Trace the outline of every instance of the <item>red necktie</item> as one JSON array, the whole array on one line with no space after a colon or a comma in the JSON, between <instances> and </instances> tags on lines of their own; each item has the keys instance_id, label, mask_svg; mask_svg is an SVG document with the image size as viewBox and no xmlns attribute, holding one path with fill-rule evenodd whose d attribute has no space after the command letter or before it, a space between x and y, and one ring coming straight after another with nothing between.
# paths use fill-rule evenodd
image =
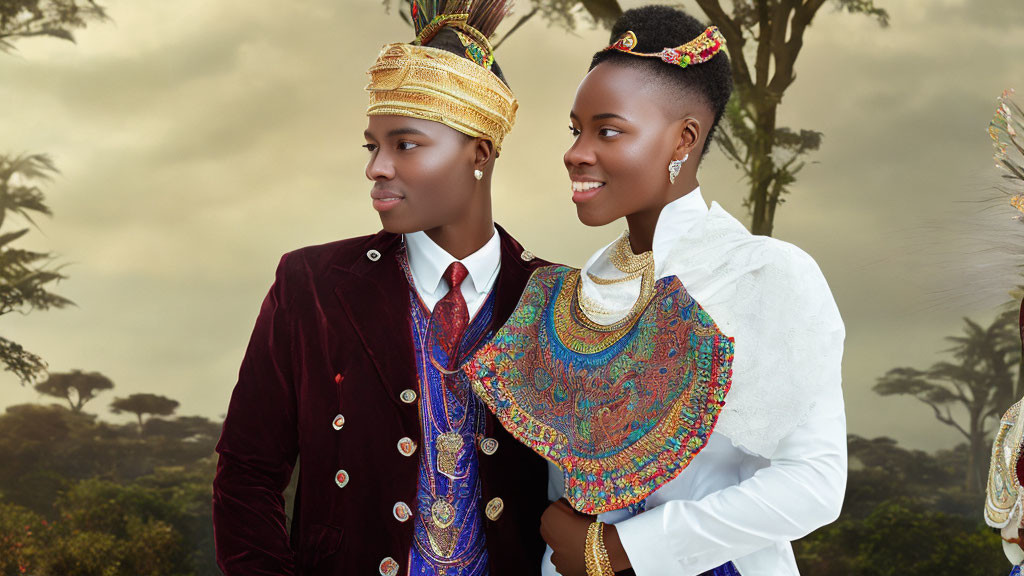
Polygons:
<instances>
[{"instance_id":1,"label":"red necktie","mask_svg":"<svg viewBox=\"0 0 1024 576\"><path fill-rule=\"evenodd\" d=\"M449 292L436 304L432 313L431 321L448 359L447 369L451 370L457 367L459 349L462 338L469 323L468 308L461 291L461 284L468 275L468 271L464 265L459 262L452 262L444 272L443 277L449 286Z\"/></svg>"}]
</instances>

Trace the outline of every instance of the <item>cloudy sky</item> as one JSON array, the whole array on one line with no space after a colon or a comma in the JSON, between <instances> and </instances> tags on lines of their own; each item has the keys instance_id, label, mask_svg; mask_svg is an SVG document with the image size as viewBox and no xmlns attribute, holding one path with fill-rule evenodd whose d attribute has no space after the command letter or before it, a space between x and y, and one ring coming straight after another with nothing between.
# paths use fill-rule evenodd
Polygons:
<instances>
[{"instance_id":1,"label":"cloudy sky","mask_svg":"<svg viewBox=\"0 0 1024 576\"><path fill-rule=\"evenodd\" d=\"M113 379L117 388L87 407L107 417L110 398L135 392L158 392L181 401L180 414L223 415L250 330L280 254L294 248L377 231L379 222L370 205L364 166L365 72L383 43L410 39L410 29L376 0L206 1L106 0L113 21L79 32L77 45L43 38L19 43L14 55L0 55L0 152L47 152L54 157L63 173L45 189L55 215L24 246L56 252L71 278L58 287L78 307L3 319L0 332L44 356L53 371L98 370ZM848 326L844 379L851 433L891 436L910 446L934 450L959 440L955 433L937 423L928 408L909 399L882 399L870 391L877 378L892 366L926 367L942 357L943 337L959 332L964 315L987 322L1013 283L1006 269L1016 262L1009 210L988 203L995 172L986 128L1001 90L1015 86L1024 91L1024 12L1018 0L877 0L892 16L887 30L869 18L823 9L808 32L793 84L780 110L780 124L824 131L824 143L777 215L775 236L797 244L814 256L827 276ZM561 157L570 140L566 125L571 100L592 52L606 44L606 32L585 27L571 34L535 19L508 39L497 55L520 101L519 121L507 141L495 177L495 216L530 249L548 259L580 266L592 250L619 234L625 223L590 230L577 222ZM701 171L703 194L742 218L745 185L720 152L714 152ZM6 372L0 376L0 407L40 399Z\"/></svg>"}]
</instances>

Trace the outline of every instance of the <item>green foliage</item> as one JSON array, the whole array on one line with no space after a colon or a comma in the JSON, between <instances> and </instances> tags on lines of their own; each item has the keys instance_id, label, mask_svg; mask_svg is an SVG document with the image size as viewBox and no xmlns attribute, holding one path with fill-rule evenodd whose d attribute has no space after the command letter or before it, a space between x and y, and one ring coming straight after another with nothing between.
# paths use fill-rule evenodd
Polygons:
<instances>
[{"instance_id":1,"label":"green foliage","mask_svg":"<svg viewBox=\"0 0 1024 576\"><path fill-rule=\"evenodd\" d=\"M983 524L981 515L984 495L966 493L961 479L968 462L968 445L962 445L933 454L901 448L890 438L867 439L852 434L849 439L850 472L844 508L839 520L795 543L794 548L802 573L824 576L963 576L996 574L1008 571L1008 563L1003 555L998 534Z\"/></svg>"},{"instance_id":2,"label":"green foliage","mask_svg":"<svg viewBox=\"0 0 1024 576\"><path fill-rule=\"evenodd\" d=\"M889 16L886 10L876 6L874 0L835 0L837 7L841 10L854 14L862 14L876 18L881 26L887 27L889 23Z\"/></svg>"},{"instance_id":3,"label":"green foliage","mask_svg":"<svg viewBox=\"0 0 1024 576\"><path fill-rule=\"evenodd\" d=\"M142 576L147 574L162 575L174 573L174 567L187 565L187 554L182 545L182 535L173 524L182 522L183 503L174 498L182 495L180 490L155 489L136 483L121 485L97 479L88 479L78 483L61 496L55 504L66 522L78 532L96 534L111 538L117 543L117 574L130 574Z\"/></svg>"},{"instance_id":4,"label":"green foliage","mask_svg":"<svg viewBox=\"0 0 1024 576\"><path fill-rule=\"evenodd\" d=\"M980 520L954 516L932 510L913 500L898 499L883 502L863 520L846 517L796 543L795 549L802 572L822 576L988 576L1008 571L1009 565L1002 552L999 535L984 525Z\"/></svg>"},{"instance_id":5,"label":"green foliage","mask_svg":"<svg viewBox=\"0 0 1024 576\"><path fill-rule=\"evenodd\" d=\"M31 251L13 247L12 243L22 238L30 229L25 227L11 232L2 227L11 222L10 217L17 216L34 226L33 215L52 215L39 184L48 180L58 172L53 162L47 155L0 156L0 250L0 316L14 312L26 314L32 311L66 307L72 301L48 291L51 285L65 278L58 268L50 266L53 254ZM0 361L7 371L13 372L23 384L31 382L45 373L46 364L39 356L26 350L20 344L0 337ZM4 40L0 35L0 48Z\"/></svg>"},{"instance_id":6,"label":"green foliage","mask_svg":"<svg viewBox=\"0 0 1024 576\"><path fill-rule=\"evenodd\" d=\"M120 542L112 535L93 532L73 532L56 540L39 566L39 573L48 575L65 574L74 574L78 576L122 576Z\"/></svg>"},{"instance_id":7,"label":"green foliage","mask_svg":"<svg viewBox=\"0 0 1024 576\"><path fill-rule=\"evenodd\" d=\"M39 184L49 180L59 171L51 158L46 154L17 155L0 155L0 315L15 312L26 314L31 311L65 307L74 304L70 300L49 291L49 286L67 277L51 265L53 254L13 248L10 244L22 237L30 230L26 228L13 231L2 229L9 215L18 215L35 227L33 214L52 215ZM107 19L104 9L91 0L0 0L0 52L13 52L15 40L35 36L45 36L74 41L72 30L83 28L88 22ZM34 381L46 373L47 365L43 359L12 340L0 336L0 361L6 370L16 375L23 385Z\"/></svg>"},{"instance_id":8,"label":"green foliage","mask_svg":"<svg viewBox=\"0 0 1024 576\"><path fill-rule=\"evenodd\" d=\"M0 544L0 574L18 574L18 565L27 567L36 576L78 574L148 575L217 575L213 554L211 515L212 483L216 462L213 451L221 425L199 417L149 421L141 436L134 425L116 426L59 405L45 406L31 404L9 407L0 419ZM15 542L21 542L16 554L4 551ZM33 528L27 536L25 525Z\"/></svg>"},{"instance_id":9,"label":"green foliage","mask_svg":"<svg viewBox=\"0 0 1024 576\"><path fill-rule=\"evenodd\" d=\"M220 424L198 417L149 420L140 436L133 425L116 426L61 406L22 405L9 408L0 418L0 522L0 574L19 574L20 567L37 576L81 574L188 576L214 576L216 572L211 515L212 481L217 463L213 451ZM961 478L969 458L966 444L932 454L902 448L892 439L849 437L851 471L841 520L795 543L795 551L803 573L818 576L963 575L999 573L1005 566L997 535L980 524L981 497L964 492Z\"/></svg>"},{"instance_id":10,"label":"green foliage","mask_svg":"<svg viewBox=\"0 0 1024 576\"><path fill-rule=\"evenodd\" d=\"M49 542L48 532L53 527L43 517L22 507L0 501L0 574L7 575L23 574L35 568L41 560Z\"/></svg>"},{"instance_id":11,"label":"green foliage","mask_svg":"<svg viewBox=\"0 0 1024 576\"><path fill-rule=\"evenodd\" d=\"M84 28L89 22L108 19L104 10L92 0L1 0L0 5L0 52L13 50L13 40L35 36L46 36L74 42L73 30Z\"/></svg>"}]
</instances>

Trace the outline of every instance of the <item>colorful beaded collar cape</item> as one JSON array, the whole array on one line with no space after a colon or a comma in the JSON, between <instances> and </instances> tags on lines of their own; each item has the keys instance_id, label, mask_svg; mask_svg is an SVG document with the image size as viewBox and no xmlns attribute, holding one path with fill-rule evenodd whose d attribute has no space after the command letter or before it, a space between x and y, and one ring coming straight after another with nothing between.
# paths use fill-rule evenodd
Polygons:
<instances>
[{"instance_id":1,"label":"colorful beaded collar cape","mask_svg":"<svg viewBox=\"0 0 1024 576\"><path fill-rule=\"evenodd\" d=\"M510 319L465 367L476 392L515 437L564 470L566 499L579 511L594 514L637 504L680 473L709 440L731 384L733 343L674 275L657 279L653 254L633 255L626 234L595 257L604 266L589 265L585 271L560 265L536 270ZM627 309L613 310L586 296L583 283L603 291L638 290Z\"/></svg>"}]
</instances>

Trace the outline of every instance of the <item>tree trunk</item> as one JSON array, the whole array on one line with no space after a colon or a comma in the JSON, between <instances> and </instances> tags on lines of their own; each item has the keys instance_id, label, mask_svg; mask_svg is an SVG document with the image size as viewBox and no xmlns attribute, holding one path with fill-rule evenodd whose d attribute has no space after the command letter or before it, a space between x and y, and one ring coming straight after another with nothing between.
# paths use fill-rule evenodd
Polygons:
<instances>
[{"instance_id":1,"label":"tree trunk","mask_svg":"<svg viewBox=\"0 0 1024 576\"><path fill-rule=\"evenodd\" d=\"M976 494L980 492L982 486L980 470L980 466L985 462L985 456L986 450L981 411L972 409L970 413L970 438L967 467L967 492L970 494Z\"/></svg>"},{"instance_id":2,"label":"tree trunk","mask_svg":"<svg viewBox=\"0 0 1024 576\"><path fill-rule=\"evenodd\" d=\"M972 494L980 493L983 489L984 485L982 478L986 477L988 461L987 457L988 451L983 438L977 438L972 441L971 452L969 460L968 473L970 476L968 484L968 492Z\"/></svg>"},{"instance_id":3,"label":"tree trunk","mask_svg":"<svg viewBox=\"0 0 1024 576\"><path fill-rule=\"evenodd\" d=\"M752 96L757 99L755 103L751 103L754 113L753 121L755 126L754 137L751 148L751 171L749 203L752 208L751 232L756 235L772 236L773 219L777 198L773 200L771 192L775 173L772 155L774 134L776 126L776 114L777 104L770 101L770 96L759 90Z\"/></svg>"},{"instance_id":4,"label":"tree trunk","mask_svg":"<svg viewBox=\"0 0 1024 576\"><path fill-rule=\"evenodd\" d=\"M2 228L5 220L7 209L9 189L9 181L13 175L9 175L4 178L0 178L0 228Z\"/></svg>"}]
</instances>

